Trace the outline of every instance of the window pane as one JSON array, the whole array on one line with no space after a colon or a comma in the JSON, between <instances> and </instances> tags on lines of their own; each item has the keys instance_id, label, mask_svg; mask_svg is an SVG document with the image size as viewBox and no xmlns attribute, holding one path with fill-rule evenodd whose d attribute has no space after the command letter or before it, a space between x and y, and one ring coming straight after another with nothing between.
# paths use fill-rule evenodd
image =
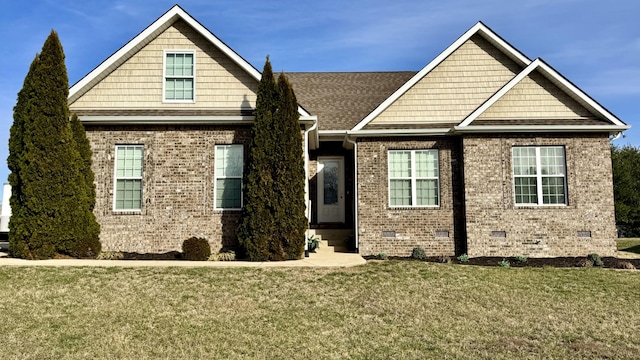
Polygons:
<instances>
[{"instance_id":1,"label":"window pane","mask_svg":"<svg viewBox=\"0 0 640 360\"><path fill-rule=\"evenodd\" d=\"M173 76L174 74L174 70L175 54L167 54L166 61L166 75L169 76Z\"/></svg>"},{"instance_id":2,"label":"window pane","mask_svg":"<svg viewBox=\"0 0 640 360\"><path fill-rule=\"evenodd\" d=\"M514 175L536 175L536 161L535 148L523 147L513 147L513 169Z\"/></svg>"},{"instance_id":3,"label":"window pane","mask_svg":"<svg viewBox=\"0 0 640 360\"><path fill-rule=\"evenodd\" d=\"M546 175L564 175L565 173L564 148L560 147L543 147L540 149L541 165L541 174Z\"/></svg>"},{"instance_id":4,"label":"window pane","mask_svg":"<svg viewBox=\"0 0 640 360\"><path fill-rule=\"evenodd\" d=\"M183 73L187 76L193 76L193 54L185 54L184 57Z\"/></svg>"},{"instance_id":5,"label":"window pane","mask_svg":"<svg viewBox=\"0 0 640 360\"><path fill-rule=\"evenodd\" d=\"M339 166L337 162L327 161L324 165L322 169L323 183L324 183L323 192L324 197L323 202L326 205L331 205L338 204L339 181L338 176L338 170Z\"/></svg>"},{"instance_id":6,"label":"window pane","mask_svg":"<svg viewBox=\"0 0 640 360\"><path fill-rule=\"evenodd\" d=\"M389 178L407 177L411 177L411 152L407 151L389 151Z\"/></svg>"},{"instance_id":7,"label":"window pane","mask_svg":"<svg viewBox=\"0 0 640 360\"><path fill-rule=\"evenodd\" d=\"M121 210L137 210L141 209L142 189L141 180L124 179L118 179L116 182L116 209Z\"/></svg>"},{"instance_id":8,"label":"window pane","mask_svg":"<svg viewBox=\"0 0 640 360\"><path fill-rule=\"evenodd\" d=\"M407 206L411 205L411 180L390 180L390 200L391 206Z\"/></svg>"},{"instance_id":9,"label":"window pane","mask_svg":"<svg viewBox=\"0 0 640 360\"><path fill-rule=\"evenodd\" d=\"M415 151L416 175L418 177L438 177L438 155L437 150L430 150L428 151Z\"/></svg>"},{"instance_id":10,"label":"window pane","mask_svg":"<svg viewBox=\"0 0 640 360\"><path fill-rule=\"evenodd\" d=\"M242 179L226 178L228 179L217 179L216 184L216 208L226 208L237 209L241 208L242 196Z\"/></svg>"},{"instance_id":11,"label":"window pane","mask_svg":"<svg viewBox=\"0 0 640 360\"><path fill-rule=\"evenodd\" d=\"M143 147L139 146L118 146L116 150L117 161L116 166L116 177L142 177Z\"/></svg>"},{"instance_id":12,"label":"window pane","mask_svg":"<svg viewBox=\"0 0 640 360\"><path fill-rule=\"evenodd\" d=\"M514 178L515 186L515 200L516 204L538 204L536 178L534 177L520 177L518 178Z\"/></svg>"},{"instance_id":13,"label":"window pane","mask_svg":"<svg viewBox=\"0 0 640 360\"><path fill-rule=\"evenodd\" d=\"M234 145L230 146L216 146L215 161L216 165L215 169L216 173L216 177L226 177L230 176L235 177L241 177L243 172L243 147L240 145Z\"/></svg>"},{"instance_id":14,"label":"window pane","mask_svg":"<svg viewBox=\"0 0 640 360\"><path fill-rule=\"evenodd\" d=\"M563 177L543 177L542 180L543 204L565 204L565 186Z\"/></svg>"},{"instance_id":15,"label":"window pane","mask_svg":"<svg viewBox=\"0 0 640 360\"><path fill-rule=\"evenodd\" d=\"M417 193L416 195L417 205L428 206L434 206L438 205L438 180L416 180Z\"/></svg>"}]
</instances>

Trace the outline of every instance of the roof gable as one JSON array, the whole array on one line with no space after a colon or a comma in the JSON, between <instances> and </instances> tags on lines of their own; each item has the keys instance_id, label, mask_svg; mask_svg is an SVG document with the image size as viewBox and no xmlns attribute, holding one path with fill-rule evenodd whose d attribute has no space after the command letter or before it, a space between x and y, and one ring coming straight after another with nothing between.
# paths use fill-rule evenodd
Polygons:
<instances>
[{"instance_id":1,"label":"roof gable","mask_svg":"<svg viewBox=\"0 0 640 360\"><path fill-rule=\"evenodd\" d=\"M72 102L114 70L178 20L180 19L184 21L207 40L213 44L234 62L238 65L252 77L259 81L261 77L261 73L214 35L179 6L175 5L135 37L99 65L70 88L69 97L69 102Z\"/></svg>"},{"instance_id":2,"label":"roof gable","mask_svg":"<svg viewBox=\"0 0 640 360\"><path fill-rule=\"evenodd\" d=\"M114 70L103 76L101 80L70 102L71 109L77 113L81 109L115 108L126 109L153 108L164 111L170 108L201 109L251 109L255 107L257 89L259 82L182 19L177 19L175 22L127 59ZM194 102L184 103L164 101L164 55L174 51L191 53L194 59Z\"/></svg>"},{"instance_id":3,"label":"roof gable","mask_svg":"<svg viewBox=\"0 0 640 360\"><path fill-rule=\"evenodd\" d=\"M503 86L525 67L506 56L502 51L478 34L474 34L443 61L377 116L368 123L363 129L371 128L371 126L397 126L401 124L414 124L418 123L426 125L438 124L451 126L457 124Z\"/></svg>"},{"instance_id":4,"label":"roof gable","mask_svg":"<svg viewBox=\"0 0 640 360\"><path fill-rule=\"evenodd\" d=\"M599 120L608 125L627 127L624 123L539 58L538 58L523 70L483 104L470 114L455 129L462 130L475 121L490 120L502 117L517 120L518 116L513 116L514 111L520 111L520 118L547 119L546 125L553 124L553 118L558 118L562 123L572 119L583 120ZM593 125L593 121L587 121L583 123L577 122L576 125ZM510 102L515 102L517 108L505 106ZM565 122L557 125L567 125Z\"/></svg>"},{"instance_id":5,"label":"roof gable","mask_svg":"<svg viewBox=\"0 0 640 360\"><path fill-rule=\"evenodd\" d=\"M352 129L352 131L357 131L362 129L408 91L428 74L436 68L458 49L475 35L479 35L506 55L516 63L522 66L528 66L532 61L512 46L481 22L479 22L466 32L433 60L371 112Z\"/></svg>"}]
</instances>

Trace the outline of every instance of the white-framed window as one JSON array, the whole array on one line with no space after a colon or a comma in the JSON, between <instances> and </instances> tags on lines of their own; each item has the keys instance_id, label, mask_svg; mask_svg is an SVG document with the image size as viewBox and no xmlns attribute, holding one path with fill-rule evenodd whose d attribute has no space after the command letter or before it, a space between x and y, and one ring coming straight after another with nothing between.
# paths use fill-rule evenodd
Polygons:
<instances>
[{"instance_id":1,"label":"white-framed window","mask_svg":"<svg viewBox=\"0 0 640 360\"><path fill-rule=\"evenodd\" d=\"M195 52L191 50L173 51L168 50L164 52L164 74L163 99L167 102L195 102Z\"/></svg>"},{"instance_id":2,"label":"white-framed window","mask_svg":"<svg viewBox=\"0 0 640 360\"><path fill-rule=\"evenodd\" d=\"M242 208L243 195L242 192L243 166L243 145L236 144L232 145L215 145L215 162L214 187L215 209L221 209L237 210Z\"/></svg>"},{"instance_id":3,"label":"white-framed window","mask_svg":"<svg viewBox=\"0 0 640 360\"><path fill-rule=\"evenodd\" d=\"M514 200L516 205L567 205L566 169L565 150L563 146L517 146L512 148L512 156L514 183Z\"/></svg>"},{"instance_id":4,"label":"white-framed window","mask_svg":"<svg viewBox=\"0 0 640 360\"><path fill-rule=\"evenodd\" d=\"M143 159L144 149L143 145L116 145L114 184L115 189L114 194L113 207L115 211L140 211L142 204L142 189Z\"/></svg>"},{"instance_id":5,"label":"white-framed window","mask_svg":"<svg viewBox=\"0 0 640 360\"><path fill-rule=\"evenodd\" d=\"M439 206L439 169L438 150L434 149L428 150L388 150L389 207L432 207Z\"/></svg>"}]
</instances>

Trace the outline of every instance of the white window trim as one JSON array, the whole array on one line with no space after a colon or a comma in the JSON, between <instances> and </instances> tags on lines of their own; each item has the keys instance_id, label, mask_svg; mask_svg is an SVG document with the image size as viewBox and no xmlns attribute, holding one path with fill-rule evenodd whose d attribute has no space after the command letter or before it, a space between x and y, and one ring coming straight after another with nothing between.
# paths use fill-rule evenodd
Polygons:
<instances>
[{"instance_id":1,"label":"white window trim","mask_svg":"<svg viewBox=\"0 0 640 360\"><path fill-rule=\"evenodd\" d=\"M439 149L394 149L387 151L387 158L388 202L389 208L439 208L441 199L440 188L440 174ZM420 177L419 180L436 180L437 184L437 204L433 205L417 205L417 183L418 178L416 174L415 153L423 151L434 151L436 155L438 166L437 177ZM390 171L391 167L389 154L393 152L410 152L411 168L411 177L396 177L392 179L390 175ZM412 205L391 205L391 180L411 180L411 199Z\"/></svg>"},{"instance_id":2,"label":"white window trim","mask_svg":"<svg viewBox=\"0 0 640 360\"><path fill-rule=\"evenodd\" d=\"M115 147L114 165L113 190L113 197L112 208L114 212L135 212L139 213L142 212L142 206L144 203L144 189L143 185L144 165L144 145L140 144L116 144ZM143 153L142 166L142 171L140 176L117 176L117 170L118 158L117 156L119 147L138 147L142 148ZM117 180L140 180L141 186L141 204L140 209L117 209L116 205L117 195Z\"/></svg>"},{"instance_id":3,"label":"white window trim","mask_svg":"<svg viewBox=\"0 0 640 360\"><path fill-rule=\"evenodd\" d=\"M511 158L512 164L511 168L513 181L513 199L515 207L528 207L532 206L549 207L563 207L568 205L567 171L566 160L566 149L562 146L555 146L552 145L548 146L512 146ZM513 150L516 148L535 148L536 168L536 190L538 202L536 203L517 203L516 201L515 178L531 178L531 175L515 175L513 163L514 159ZM540 149L543 148L562 148L564 155L564 175L543 175L541 169L541 160ZM552 177L557 178L564 178L564 203L558 204L544 204L543 200L542 181L543 177L550 178Z\"/></svg>"},{"instance_id":4,"label":"white window trim","mask_svg":"<svg viewBox=\"0 0 640 360\"><path fill-rule=\"evenodd\" d=\"M187 49L183 50L163 50L163 67L162 90L162 103L196 103L196 54L195 50L191 49ZM193 81L193 100L178 100L166 99L166 82L167 78L166 71L166 64L167 54L193 54L193 74L191 77ZM171 78L190 78L187 76L174 76Z\"/></svg>"},{"instance_id":5,"label":"white window trim","mask_svg":"<svg viewBox=\"0 0 640 360\"><path fill-rule=\"evenodd\" d=\"M213 201L214 205L214 210L227 211L237 211L241 210L244 206L244 193L243 189L244 183L243 184L244 168L244 144L219 144L214 146L214 177L213 181L214 193ZM216 172L216 163L218 148L221 147L235 147L233 146L240 147L241 151L241 156L243 164L242 169L242 173L238 176L219 176ZM238 177L241 181L241 197L240 201L241 207L239 208L223 208L217 207L217 180L220 179L238 179Z\"/></svg>"}]
</instances>

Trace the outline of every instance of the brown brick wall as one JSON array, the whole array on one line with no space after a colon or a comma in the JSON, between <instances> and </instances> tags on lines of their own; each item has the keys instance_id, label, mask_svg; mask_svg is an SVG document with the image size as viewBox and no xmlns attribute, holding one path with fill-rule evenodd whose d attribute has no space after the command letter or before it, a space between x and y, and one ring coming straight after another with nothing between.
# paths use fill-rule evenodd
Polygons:
<instances>
[{"instance_id":1,"label":"brown brick wall","mask_svg":"<svg viewBox=\"0 0 640 360\"><path fill-rule=\"evenodd\" d=\"M358 168L358 222L359 252L363 255L375 255L383 252L389 255L400 256L409 256L415 246L421 246L427 255L436 256L445 255L450 256L455 254L454 209L454 177L453 172L457 149L455 138L360 138L358 142L357 154ZM387 164L388 151L397 149L439 149L440 185L440 205L436 208L389 208ZM436 237L436 231L440 230L449 231L448 237ZM395 237L384 237L383 231L395 231Z\"/></svg>"},{"instance_id":2,"label":"brown brick wall","mask_svg":"<svg viewBox=\"0 0 640 360\"><path fill-rule=\"evenodd\" d=\"M192 236L208 238L213 252L236 245L235 235L240 212L214 210L214 145L246 143L249 136L249 127L199 126L101 126L86 125L87 135L92 145L97 198L94 211L101 226L100 240L104 251L122 251L152 253L180 250L183 241ZM142 211L138 213L122 213L113 211L114 182L114 163L115 147L119 144L144 144L143 187L143 200Z\"/></svg>"},{"instance_id":3,"label":"brown brick wall","mask_svg":"<svg viewBox=\"0 0 640 360\"><path fill-rule=\"evenodd\" d=\"M592 253L608 256L614 255L616 231L615 226L610 146L607 134L587 135L571 135L527 136L470 136L463 139L464 176L466 207L468 256L507 256L522 255L532 257L580 256ZM567 176L568 206L514 206L511 148L517 146L536 146L553 145L565 147ZM506 238L492 237L491 231L506 231ZM591 238L577 237L578 231L591 231Z\"/></svg>"}]
</instances>

